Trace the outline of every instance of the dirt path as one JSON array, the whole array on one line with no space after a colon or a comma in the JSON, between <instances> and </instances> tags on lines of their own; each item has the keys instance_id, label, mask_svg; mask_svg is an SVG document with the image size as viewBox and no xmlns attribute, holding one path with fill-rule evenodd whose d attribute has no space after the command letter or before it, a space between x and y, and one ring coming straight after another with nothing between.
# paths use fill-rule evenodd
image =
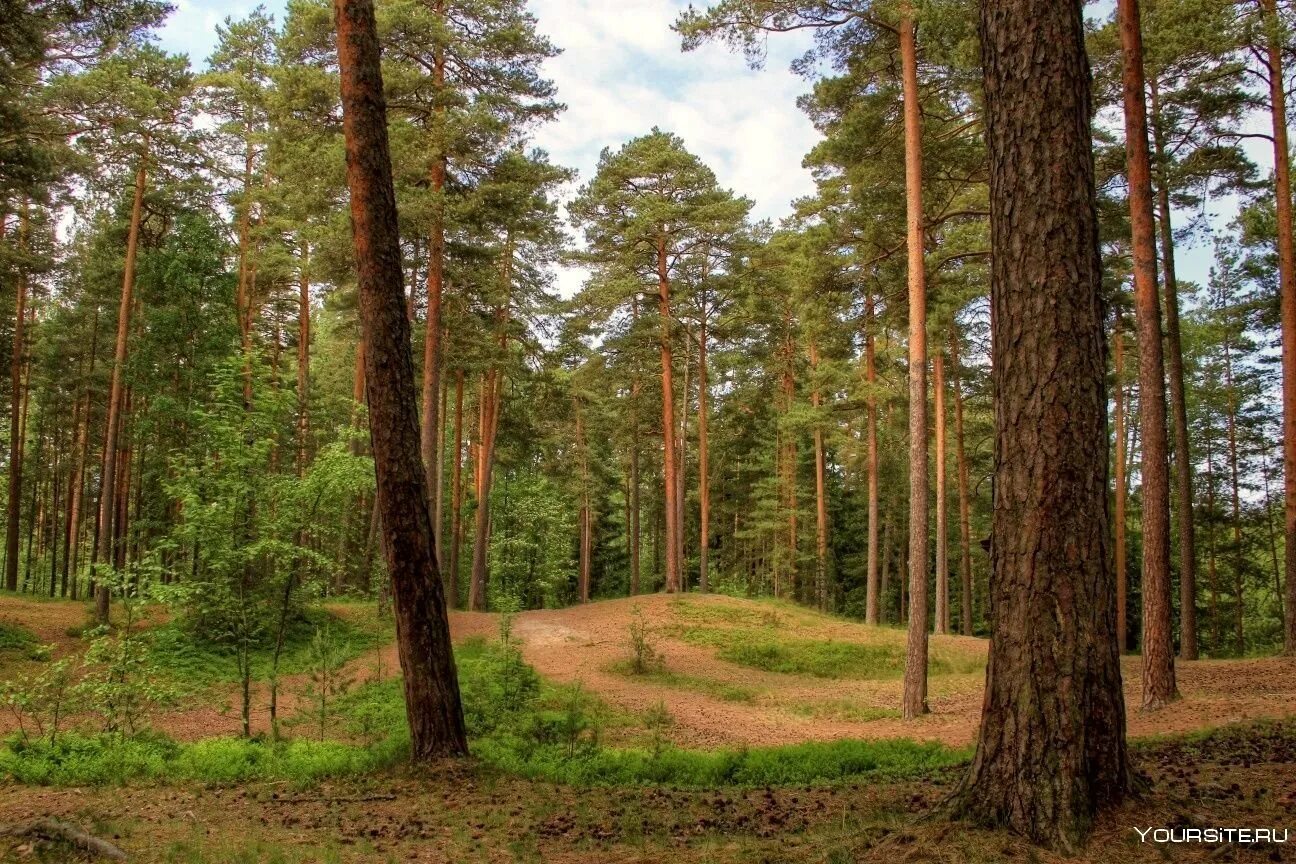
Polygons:
<instances>
[{"instance_id":1,"label":"dirt path","mask_svg":"<svg viewBox=\"0 0 1296 864\"><path fill-rule=\"evenodd\" d=\"M675 720L669 736L679 745L700 747L787 744L813 740L903 737L963 746L973 743L979 719L984 675L982 671L932 676L930 683L931 715L909 723L896 717L902 683L898 675L877 680L834 679L766 672L718 659L714 648L684 637L701 629L735 628L742 634L771 632L788 639L883 645L904 639L901 630L869 627L782 604L759 603L717 596L692 595L682 598L653 595L519 614L512 628L526 658L541 675L558 682L579 682L618 710L637 715L661 703ZM1140 737L1190 731L1242 720L1296 715L1296 659L1211 660L1176 664L1183 700L1153 714L1140 711L1141 660L1129 656L1123 664L1130 735ZM226 685L157 718L155 726L181 740L240 732L237 688ZM0 598L0 620L21 624L62 654L77 649L79 641L67 633L87 620L84 604ZM631 656L628 629L637 609L669 674L648 679L627 675L614 668ZM356 684L397 674L397 646L390 644L351 661L346 672ZM453 639L496 636L498 615L456 612L450 614ZM933 636L933 651L974 658L985 655L985 640ZM280 717L288 717L299 709L305 674L284 677L279 694ZM269 689L258 683L252 691L253 733L269 730ZM30 662L16 660L0 667L0 676L8 677ZM339 606L333 612L344 615L353 607ZM0 731L7 731L7 718L0 717Z\"/></svg>"}]
</instances>

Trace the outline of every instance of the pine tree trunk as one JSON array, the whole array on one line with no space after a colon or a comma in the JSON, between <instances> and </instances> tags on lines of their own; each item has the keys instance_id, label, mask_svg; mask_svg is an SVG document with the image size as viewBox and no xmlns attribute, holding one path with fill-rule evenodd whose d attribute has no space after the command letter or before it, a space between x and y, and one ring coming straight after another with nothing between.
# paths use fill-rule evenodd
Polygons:
<instances>
[{"instance_id":1,"label":"pine tree trunk","mask_svg":"<svg viewBox=\"0 0 1296 864\"><path fill-rule=\"evenodd\" d=\"M1219 605L1217 551L1215 529L1217 516L1216 509L1216 491L1213 462L1213 441L1211 433L1211 425L1207 422L1205 430L1207 501L1208 519L1207 523L1208 611L1211 630L1212 652L1220 652L1223 640L1218 611Z\"/></svg>"},{"instance_id":2,"label":"pine tree trunk","mask_svg":"<svg viewBox=\"0 0 1296 864\"><path fill-rule=\"evenodd\" d=\"M452 469L451 534L447 583L448 603L451 608L458 608L460 601L459 580L459 562L463 531L462 524L463 485L462 481L464 374L463 369L457 369L455 389L454 444Z\"/></svg>"},{"instance_id":3,"label":"pine tree trunk","mask_svg":"<svg viewBox=\"0 0 1296 864\"><path fill-rule=\"evenodd\" d=\"M445 258L445 215L444 198L448 164L444 141L440 140L445 134L445 108L441 100L445 84L445 47L439 44L433 50L433 88L438 101L434 116L438 152L434 153L430 175L433 215L428 241L427 305L422 382L422 410L420 448L422 462L428 477L428 488L434 490L437 429L440 425L439 406L441 351L440 345ZM433 13L441 26L445 26L445 0L434 0ZM439 539L440 525L434 521L433 530Z\"/></svg>"},{"instance_id":4,"label":"pine tree trunk","mask_svg":"<svg viewBox=\"0 0 1296 864\"><path fill-rule=\"evenodd\" d=\"M1134 277L1134 300L1139 340L1140 409L1143 437L1141 472L1143 555L1142 577L1143 623L1143 709L1156 709L1178 697L1175 680L1170 559L1169 481L1166 396L1160 303L1157 285L1157 259L1146 110L1141 29L1138 0L1118 0L1123 70L1123 92Z\"/></svg>"},{"instance_id":5,"label":"pine tree trunk","mask_svg":"<svg viewBox=\"0 0 1296 864\"><path fill-rule=\"evenodd\" d=\"M1116 588L1116 623L1119 650L1123 653L1128 649L1126 519L1126 413L1124 383L1124 336L1121 326L1121 313L1117 310L1113 335L1114 373L1114 440L1115 444L1114 465L1114 521Z\"/></svg>"},{"instance_id":6,"label":"pine tree trunk","mask_svg":"<svg viewBox=\"0 0 1296 864\"><path fill-rule=\"evenodd\" d=\"M123 397L123 379L127 355L131 313L134 304L133 295L135 268L147 175L146 171L148 147L146 140L137 168L124 267L123 284L119 308L105 433L103 475L100 494L97 560L111 568L114 557L116 484L119 430ZM110 587L92 573L96 583L96 621L106 625L109 615Z\"/></svg>"},{"instance_id":7,"label":"pine tree trunk","mask_svg":"<svg viewBox=\"0 0 1296 864\"><path fill-rule=\"evenodd\" d=\"M826 495L826 460L823 424L816 416L813 434L816 494L816 547L815 600L817 608L824 612L827 608L828 530L828 517ZM810 343L810 353L812 376L817 376L819 357L816 342L812 339ZM817 411L821 404L820 389L816 380L812 393L812 405Z\"/></svg>"},{"instance_id":8,"label":"pine tree trunk","mask_svg":"<svg viewBox=\"0 0 1296 864\"><path fill-rule=\"evenodd\" d=\"M310 300L310 283L308 266L310 250L306 242L302 241L300 250L298 339L297 362L297 471L299 479L304 475L308 452L309 424L309 369L311 329Z\"/></svg>"},{"instance_id":9,"label":"pine tree trunk","mask_svg":"<svg viewBox=\"0 0 1296 864\"><path fill-rule=\"evenodd\" d=\"M1244 602L1244 579L1246 558L1243 547L1240 496L1236 393L1234 387L1230 338L1226 332L1223 345L1225 366L1226 424L1231 490L1231 525L1233 537L1234 583L1235 603L1234 612L1235 634L1235 653L1239 656L1245 655Z\"/></svg>"},{"instance_id":10,"label":"pine tree trunk","mask_svg":"<svg viewBox=\"0 0 1296 864\"><path fill-rule=\"evenodd\" d=\"M950 336L950 364L955 413L955 430L959 507L961 594L961 633L966 636L973 636L973 582L971 548L969 471L965 449L964 414L959 355L960 337L957 328L952 328Z\"/></svg>"},{"instance_id":11,"label":"pine tree trunk","mask_svg":"<svg viewBox=\"0 0 1296 864\"><path fill-rule=\"evenodd\" d=\"M664 235L659 238L656 252L657 260L660 354L663 398L662 403L663 456L665 527L665 588L668 594L682 590L681 565L679 558L680 541L678 472L675 436L673 365L671 338L670 281L669 279L666 239Z\"/></svg>"},{"instance_id":12,"label":"pine tree trunk","mask_svg":"<svg viewBox=\"0 0 1296 864\"><path fill-rule=\"evenodd\" d=\"M935 424L936 531L936 588L935 633L941 635L946 634L950 631L948 540L947 446L945 395L944 356L938 351L932 359Z\"/></svg>"},{"instance_id":13,"label":"pine tree trunk","mask_svg":"<svg viewBox=\"0 0 1296 864\"><path fill-rule=\"evenodd\" d=\"M1175 488L1175 510L1180 546L1180 657L1185 660L1197 660L1196 614L1195 543L1192 507L1192 464L1186 407L1184 367L1179 318L1179 307L1166 152L1160 110L1158 81L1154 75L1148 82L1157 178L1157 217L1160 236L1165 302L1166 371L1168 380L1170 417L1173 437Z\"/></svg>"},{"instance_id":14,"label":"pine tree trunk","mask_svg":"<svg viewBox=\"0 0 1296 864\"><path fill-rule=\"evenodd\" d=\"M1281 321L1281 355L1283 407L1285 596L1284 649L1288 655L1296 655L1296 241L1293 237L1293 221L1283 53L1285 46L1283 28L1279 20L1275 0L1260 0L1266 31L1266 52L1273 140Z\"/></svg>"},{"instance_id":15,"label":"pine tree trunk","mask_svg":"<svg viewBox=\"0 0 1296 864\"><path fill-rule=\"evenodd\" d=\"M18 589L18 563L23 460L22 451L21 407L25 399L23 370L25 353L24 331L26 322L26 306L28 282L27 267L24 262L20 268L16 282L15 314L11 364L11 403L5 567L5 589L11 592ZM18 244L21 251L26 252L28 226L27 205L25 201L20 216L18 232Z\"/></svg>"},{"instance_id":16,"label":"pine tree trunk","mask_svg":"<svg viewBox=\"0 0 1296 864\"><path fill-rule=\"evenodd\" d=\"M335 0L348 182L359 287L361 321L366 347L366 386L384 553L391 580L413 760L423 762L442 756L467 755L467 742L429 508L427 478L421 461L415 381L403 295L400 250L378 42L372 0Z\"/></svg>"},{"instance_id":17,"label":"pine tree trunk","mask_svg":"<svg viewBox=\"0 0 1296 864\"><path fill-rule=\"evenodd\" d=\"M491 370L482 380L480 399L480 441L478 449L477 486L477 502L469 594L469 611L485 611L488 570L487 554L489 547L490 523L490 502L499 398L498 370Z\"/></svg>"},{"instance_id":18,"label":"pine tree trunk","mask_svg":"<svg viewBox=\"0 0 1296 864\"><path fill-rule=\"evenodd\" d=\"M700 322L698 368L698 449L699 453L698 472L700 533L699 538L699 590L704 593L709 591L710 506L708 430L708 389L709 383L707 361L707 327L705 307Z\"/></svg>"},{"instance_id":19,"label":"pine tree trunk","mask_svg":"<svg viewBox=\"0 0 1296 864\"><path fill-rule=\"evenodd\" d=\"M879 493L880 489L877 427L878 415L876 390L877 386L874 327L875 317L875 303L871 290L866 298L865 375L868 391L866 408L868 524L866 576L866 624L877 625L881 623L881 606L886 590L879 577Z\"/></svg>"},{"instance_id":20,"label":"pine tree trunk","mask_svg":"<svg viewBox=\"0 0 1296 864\"><path fill-rule=\"evenodd\" d=\"M928 495L926 304L922 193L921 111L917 73L917 48L912 10L907 5L902 8L899 32L904 98L904 131L908 264L909 324L909 476L910 514L909 537L909 615L902 715L908 720L927 713L928 614L927 585L928 559Z\"/></svg>"},{"instance_id":21,"label":"pine tree trunk","mask_svg":"<svg viewBox=\"0 0 1296 864\"><path fill-rule=\"evenodd\" d=\"M981 823L1006 827L1064 853L1077 850L1088 836L1098 809L1119 806L1131 789L1119 657L1116 644L1105 460L1093 460L1107 445L1103 303L1090 123L1089 72L1085 53L1082 5L1029 0L983 0L980 15L990 183L992 255L992 370L996 425L991 594L991 641L981 728L972 767L953 800L956 811Z\"/></svg>"}]
</instances>

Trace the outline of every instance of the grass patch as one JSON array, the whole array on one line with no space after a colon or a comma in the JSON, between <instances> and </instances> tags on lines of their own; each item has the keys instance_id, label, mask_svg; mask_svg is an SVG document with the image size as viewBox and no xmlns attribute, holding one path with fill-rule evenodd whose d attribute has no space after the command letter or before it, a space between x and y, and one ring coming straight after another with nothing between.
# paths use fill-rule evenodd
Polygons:
<instances>
[{"instance_id":1,"label":"grass patch","mask_svg":"<svg viewBox=\"0 0 1296 864\"><path fill-rule=\"evenodd\" d=\"M875 680L902 677L904 668L905 648L899 636L871 643L835 640L811 640L787 638L767 628L761 630L696 627L681 630L675 635L691 644L714 648L719 659L764 671L831 679L852 679ZM984 665L984 658L934 644L929 659L929 674L933 676L978 672Z\"/></svg>"},{"instance_id":2,"label":"grass patch","mask_svg":"<svg viewBox=\"0 0 1296 864\"><path fill-rule=\"evenodd\" d=\"M178 621L144 631L150 642L150 657L164 674L188 685L200 686L238 681L238 671L234 646L203 639ZM320 609L311 609L291 623L286 632L278 670L281 677L309 671L311 659L311 642L316 630L328 622L331 637L344 660L350 660L390 640L394 632L391 624L349 615L344 618ZM267 636L253 650L252 673L253 679L264 680L270 676L273 659L273 640Z\"/></svg>"},{"instance_id":3,"label":"grass patch","mask_svg":"<svg viewBox=\"0 0 1296 864\"><path fill-rule=\"evenodd\" d=\"M655 669L640 673L633 672L630 661L621 661L608 667L611 672L641 681L698 693L728 702L751 704L763 692L754 688L728 682L677 673L664 669Z\"/></svg>"},{"instance_id":4,"label":"grass patch","mask_svg":"<svg viewBox=\"0 0 1296 864\"><path fill-rule=\"evenodd\" d=\"M970 754L937 744L906 741L842 741L779 747L704 751L680 749L667 744L660 733L670 716L640 721L650 735L646 746L613 748L602 745L602 734L609 725L632 725L635 719L612 710L578 685L560 687L543 681L512 646L477 639L458 646L456 656L472 753L492 770L534 779L583 786L667 785L698 789L779 785L818 786L849 780L920 778L964 763ZM65 733L54 742L44 739L25 744L12 739L0 755L0 777L32 785L97 785L144 781L188 781L223 785L278 780L304 787L323 779L365 774L397 764L409 752L400 679L369 683L343 696L337 704L337 721L353 739L349 742L297 739L277 742L255 739L218 738L183 744L156 734L133 736Z\"/></svg>"},{"instance_id":5,"label":"grass patch","mask_svg":"<svg viewBox=\"0 0 1296 864\"><path fill-rule=\"evenodd\" d=\"M356 775L398 762L407 750L407 742L396 738L371 746L303 740L272 742L255 739L214 738L183 745L161 735L120 736L65 733L52 744L46 738L25 745L12 740L7 749L0 751L0 776L29 785L119 785L130 781L151 780L192 781L222 784L282 780L302 786L327 778Z\"/></svg>"},{"instance_id":6,"label":"grass patch","mask_svg":"<svg viewBox=\"0 0 1296 864\"><path fill-rule=\"evenodd\" d=\"M39 643L36 635L26 628L18 624L0 621L0 652L20 652L28 656L39 647Z\"/></svg>"},{"instance_id":7,"label":"grass patch","mask_svg":"<svg viewBox=\"0 0 1296 864\"><path fill-rule=\"evenodd\" d=\"M796 703L786 707L794 715L812 718L845 722L868 722L876 720L901 718L902 714L899 710L861 704L855 701L846 699L832 699L819 702Z\"/></svg>"}]
</instances>

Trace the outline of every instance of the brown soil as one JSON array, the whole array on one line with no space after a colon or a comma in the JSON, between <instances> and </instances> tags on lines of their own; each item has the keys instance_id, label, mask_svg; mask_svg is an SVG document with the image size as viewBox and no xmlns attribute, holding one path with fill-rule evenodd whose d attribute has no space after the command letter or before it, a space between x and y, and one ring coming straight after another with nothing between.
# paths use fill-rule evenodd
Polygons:
<instances>
[{"instance_id":1,"label":"brown soil","mask_svg":"<svg viewBox=\"0 0 1296 864\"><path fill-rule=\"evenodd\" d=\"M650 595L562 609L524 612L515 619L512 630L526 658L543 676L558 682L578 682L615 708L635 715L661 702L674 719L671 738L682 746L775 745L811 740L904 737L966 747L974 741L981 706L984 672L935 675L930 682L931 715L910 723L889 715L899 702L902 681L896 676L875 680L828 679L761 671L717 659L715 649L684 640L687 629L699 627L773 633L780 638L883 644L903 639L901 630L872 628L791 606L708 595ZM1177 664L1182 700L1156 713L1139 711L1141 662L1128 656L1123 663L1130 735L1140 737L1186 732L1243 720L1296 716L1296 658L1209 660ZM0 598L0 620L23 624L62 655L82 644L67 631L86 622L86 607L79 603L33 601L9 596ZM232 686L208 694L156 719L155 726L182 740L239 732L238 691ZM636 677L615 669L631 656L628 629L637 609L670 677ZM353 660L347 672L357 683L394 674L399 666L394 643ZM499 624L496 614L453 612L450 620L456 642L472 636L494 638ZM932 637L933 651L967 657L984 656L986 641L961 637ZM294 713L305 676L287 676L280 685L280 717ZM253 731L269 730L269 687L257 683L253 693ZM0 661L0 676L9 677L28 662ZM723 699L713 691L720 686L738 689L746 699ZM337 606L336 614L354 613L355 607ZM0 718L0 731L8 731L8 718Z\"/></svg>"},{"instance_id":2,"label":"brown soil","mask_svg":"<svg viewBox=\"0 0 1296 864\"><path fill-rule=\"evenodd\" d=\"M1140 842L1133 827L1290 827L1296 814L1296 729L1290 724L1238 728L1190 747L1170 741L1135 751L1135 765L1147 784L1147 793L1102 817L1084 854L1066 858L1032 847L1018 837L945 821L936 809L959 777L956 771L926 782L857 784L824 789L682 790L647 788L569 788L499 776L463 763L434 766L423 773L393 772L301 791L275 782L231 788L162 785L60 790L0 785L0 808L11 825L51 816L79 826L123 848L134 862L353 864L361 862L538 862L562 864L777 862L790 864L927 862L933 864L1152 864L1166 861L1258 863L1289 860L1290 844L1168 846ZM66 848L0 839L0 861L85 861Z\"/></svg>"}]
</instances>

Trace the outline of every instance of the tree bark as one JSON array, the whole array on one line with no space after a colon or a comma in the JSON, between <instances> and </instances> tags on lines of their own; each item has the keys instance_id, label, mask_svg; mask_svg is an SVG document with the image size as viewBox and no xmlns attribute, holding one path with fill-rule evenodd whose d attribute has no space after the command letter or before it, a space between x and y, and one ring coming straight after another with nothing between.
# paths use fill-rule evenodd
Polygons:
<instances>
[{"instance_id":1,"label":"tree bark","mask_svg":"<svg viewBox=\"0 0 1296 864\"><path fill-rule=\"evenodd\" d=\"M873 331L875 319L875 301L871 290L866 297L865 376L868 389L866 413L867 461L867 493L868 523L866 581L866 624L877 625L881 623L881 603L886 590L879 579L879 550L878 543L880 510L879 503L879 462L877 428L877 389L875 336Z\"/></svg>"},{"instance_id":2,"label":"tree bark","mask_svg":"<svg viewBox=\"0 0 1296 864\"><path fill-rule=\"evenodd\" d=\"M5 566L5 589L11 592L18 589L18 563L23 460L22 447L23 439L20 414L24 398L24 379L23 372L25 352L24 331L26 323L26 307L28 280L26 262L20 262L16 290L14 328L11 363L11 402ZM22 254L26 254L28 243L28 205L24 201L20 215L18 231L18 245Z\"/></svg>"},{"instance_id":3,"label":"tree bark","mask_svg":"<svg viewBox=\"0 0 1296 864\"><path fill-rule=\"evenodd\" d=\"M1142 583L1143 633L1143 709L1155 710L1178 697L1175 680L1170 563L1169 482L1166 391L1160 304L1157 286L1157 259L1146 110L1141 29L1138 0L1117 0L1122 54L1122 72L1127 171L1131 219L1135 309L1139 340L1140 411L1143 436L1141 471L1143 548Z\"/></svg>"},{"instance_id":4,"label":"tree bark","mask_svg":"<svg viewBox=\"0 0 1296 864\"><path fill-rule=\"evenodd\" d=\"M433 197L433 215L428 242L427 308L422 383L422 413L420 447L421 459L428 477L428 488L434 490L437 430L440 424L439 407L441 348L440 344L445 257L445 225L444 190L448 167L448 161L443 140L438 140L445 134L445 107L441 99L445 83L446 51L439 42L433 50L433 85L438 104L434 111L435 143L437 150L432 161L430 180ZM445 0L434 0L433 13L443 28L445 24ZM440 526L434 522L433 531L439 538Z\"/></svg>"},{"instance_id":5,"label":"tree bark","mask_svg":"<svg viewBox=\"0 0 1296 864\"><path fill-rule=\"evenodd\" d=\"M956 326L950 330L950 364L955 413L955 432L959 505L961 600L961 633L966 636L973 636L973 582L971 548L969 473L965 450L964 415L959 356L959 334Z\"/></svg>"},{"instance_id":6,"label":"tree bark","mask_svg":"<svg viewBox=\"0 0 1296 864\"><path fill-rule=\"evenodd\" d=\"M103 475L99 504L98 561L110 567L114 559L115 516L118 437L123 395L123 378L127 356L137 251L147 177L147 163L148 145L146 140L138 162L124 267L123 284L119 308L105 433ZM102 624L108 623L111 587L92 574L95 580L96 620Z\"/></svg>"},{"instance_id":7,"label":"tree bark","mask_svg":"<svg viewBox=\"0 0 1296 864\"><path fill-rule=\"evenodd\" d=\"M1285 45L1275 0L1260 0L1266 33L1266 48L1273 140L1281 321L1282 402L1283 406L1285 597L1284 650L1289 655L1296 655L1296 241L1293 237L1292 201L1283 55Z\"/></svg>"},{"instance_id":8,"label":"tree bark","mask_svg":"<svg viewBox=\"0 0 1296 864\"><path fill-rule=\"evenodd\" d=\"M1192 506L1193 494L1191 454L1186 407L1184 363L1180 329L1178 298L1167 161L1160 111L1158 82L1154 75L1149 81L1150 108L1152 113L1151 127L1157 170L1157 204L1165 301L1166 370L1169 388L1170 415L1173 438L1175 493L1175 510L1180 547L1180 658L1194 661L1198 655L1196 623L1195 539Z\"/></svg>"},{"instance_id":9,"label":"tree bark","mask_svg":"<svg viewBox=\"0 0 1296 864\"><path fill-rule=\"evenodd\" d=\"M815 602L820 611L827 611L828 533L828 516L826 496L826 460L823 424L816 415L813 434L816 494L816 547ZM816 342L812 338L810 344L812 375L817 378L819 356ZM817 411L822 403L820 389L816 379L812 392L812 405Z\"/></svg>"},{"instance_id":10,"label":"tree bark","mask_svg":"<svg viewBox=\"0 0 1296 864\"><path fill-rule=\"evenodd\" d=\"M680 541L678 473L674 410L673 365L671 339L670 284L667 255L666 238L664 234L659 237L656 251L657 261L660 352L661 360L662 390L663 466L665 499L665 587L668 594L682 590L681 565L679 558Z\"/></svg>"},{"instance_id":11,"label":"tree bark","mask_svg":"<svg viewBox=\"0 0 1296 864\"><path fill-rule=\"evenodd\" d=\"M1240 495L1238 443L1237 438L1237 408L1233 377L1232 354L1230 338L1226 331L1223 344L1225 367L1226 425L1231 492L1231 525L1233 537L1234 585L1235 602L1234 611L1235 635L1235 653L1239 656L1245 655L1244 602L1244 579L1246 558L1243 548Z\"/></svg>"},{"instance_id":12,"label":"tree bark","mask_svg":"<svg viewBox=\"0 0 1296 864\"><path fill-rule=\"evenodd\" d=\"M1081 4L1026 0L983 0L980 12L991 195L992 279L992 369L996 432L990 593L991 639L982 723L972 768L952 800L956 811L984 824L1006 827L1064 853L1077 850L1087 837L1099 808L1117 807L1131 790L1119 658L1116 646L1105 460L1093 460L1107 445L1103 303L1090 125L1091 105Z\"/></svg>"},{"instance_id":13,"label":"tree bark","mask_svg":"<svg viewBox=\"0 0 1296 864\"><path fill-rule=\"evenodd\" d=\"M310 250L307 243L302 241L300 251L299 288L299 308L297 366L297 388L298 406L297 429L297 470L299 479L304 475L308 452L309 422L309 351L311 335L309 259Z\"/></svg>"},{"instance_id":14,"label":"tree bark","mask_svg":"<svg viewBox=\"0 0 1296 864\"><path fill-rule=\"evenodd\" d=\"M907 229L909 320L909 461L910 501L909 552L909 620L902 711L906 720L928 713L927 696L928 633L927 586L928 558L928 469L926 352L926 302L922 197L921 109L919 102L915 25L911 8L906 4L902 9L899 33L903 84L905 171Z\"/></svg>"},{"instance_id":15,"label":"tree bark","mask_svg":"<svg viewBox=\"0 0 1296 864\"><path fill-rule=\"evenodd\" d=\"M427 477L421 461L414 371L403 292L399 240L378 41L372 0L334 0L352 224L359 289L361 324L365 339L366 386L384 553L391 579L413 760L423 762L442 756L467 755L467 742L429 508Z\"/></svg>"},{"instance_id":16,"label":"tree bark","mask_svg":"<svg viewBox=\"0 0 1296 864\"><path fill-rule=\"evenodd\" d=\"M948 526L947 459L947 431L946 426L944 356L938 350L932 360L935 423L936 533L936 566L935 633L943 635L950 631L948 544Z\"/></svg>"},{"instance_id":17,"label":"tree bark","mask_svg":"<svg viewBox=\"0 0 1296 864\"><path fill-rule=\"evenodd\" d=\"M1116 595L1116 624L1119 651L1123 653L1128 649L1126 527L1126 413L1124 383L1124 336L1121 326L1121 313L1117 310L1113 335L1114 369L1114 440L1115 444L1114 465L1114 516Z\"/></svg>"},{"instance_id":18,"label":"tree bark","mask_svg":"<svg viewBox=\"0 0 1296 864\"><path fill-rule=\"evenodd\" d=\"M451 608L458 608L460 602L459 595L459 560L462 541L462 514L463 492L462 474L464 375L463 369L457 369L455 379L454 455L452 466L452 499L450 551L447 584L448 602Z\"/></svg>"},{"instance_id":19,"label":"tree bark","mask_svg":"<svg viewBox=\"0 0 1296 864\"><path fill-rule=\"evenodd\" d=\"M708 391L709 383L707 361L707 327L705 307L701 317L699 332L698 383L698 443L699 457L698 468L700 533L699 546L699 590L704 593L709 592L709 567L708 563L710 540L710 507L708 429Z\"/></svg>"}]
</instances>

